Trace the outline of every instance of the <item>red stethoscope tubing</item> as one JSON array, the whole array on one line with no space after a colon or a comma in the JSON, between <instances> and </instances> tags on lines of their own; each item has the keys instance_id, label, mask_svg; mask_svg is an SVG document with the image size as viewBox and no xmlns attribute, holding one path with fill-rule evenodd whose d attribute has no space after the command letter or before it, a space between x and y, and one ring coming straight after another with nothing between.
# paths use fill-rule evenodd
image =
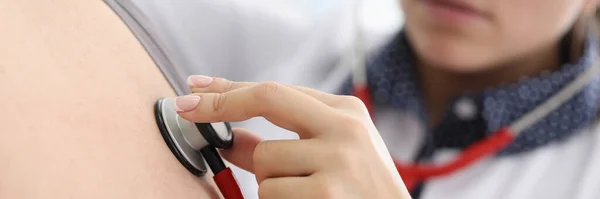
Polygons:
<instances>
[{"instance_id":1,"label":"red stethoscope tubing","mask_svg":"<svg viewBox=\"0 0 600 199\"><path fill-rule=\"evenodd\" d=\"M407 189L412 192L418 184L428 179L439 176L447 175L470 165L479 160L491 155L505 147L513 141L513 135L508 128L503 128L485 139L474 144L467 148L455 159L442 165L414 164L404 164L395 160L395 166L401 177ZM243 195L235 177L231 169L227 167L223 170L215 174L213 178L222 195L226 199L244 199ZM370 94L369 88L365 85L358 85L353 88L355 96L362 100L366 106L373 119L373 103Z\"/></svg>"},{"instance_id":2,"label":"red stethoscope tubing","mask_svg":"<svg viewBox=\"0 0 600 199\"><path fill-rule=\"evenodd\" d=\"M217 173L213 176L214 181L222 195L224 199L244 199L244 197L236 179L232 171L229 167L228 167L223 170Z\"/></svg>"},{"instance_id":3,"label":"red stethoscope tubing","mask_svg":"<svg viewBox=\"0 0 600 199\"><path fill-rule=\"evenodd\" d=\"M410 193L414 190L418 184L432 178L447 175L470 165L486 157L494 154L508 145L514 140L514 133L508 128L502 128L485 139L474 144L467 148L453 160L441 165L419 164L407 164L394 160L396 168L402 178L405 185ZM354 95L358 98L361 99L366 106L372 119L374 115L373 103L371 97L371 93L368 86L365 84L356 84L353 88Z\"/></svg>"}]
</instances>

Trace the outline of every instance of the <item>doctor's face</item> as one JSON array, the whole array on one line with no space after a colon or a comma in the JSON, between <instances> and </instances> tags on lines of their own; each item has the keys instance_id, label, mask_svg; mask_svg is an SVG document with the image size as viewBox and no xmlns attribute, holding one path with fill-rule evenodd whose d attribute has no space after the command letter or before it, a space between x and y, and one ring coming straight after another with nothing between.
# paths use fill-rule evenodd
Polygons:
<instances>
[{"instance_id":1,"label":"doctor's face","mask_svg":"<svg viewBox=\"0 0 600 199\"><path fill-rule=\"evenodd\" d=\"M405 16L406 30L414 49L421 59L428 64L459 72L475 72L484 70L495 66L507 64L540 48L548 47L557 43L566 32L580 16L592 14L597 0L400 0Z\"/></svg>"}]
</instances>

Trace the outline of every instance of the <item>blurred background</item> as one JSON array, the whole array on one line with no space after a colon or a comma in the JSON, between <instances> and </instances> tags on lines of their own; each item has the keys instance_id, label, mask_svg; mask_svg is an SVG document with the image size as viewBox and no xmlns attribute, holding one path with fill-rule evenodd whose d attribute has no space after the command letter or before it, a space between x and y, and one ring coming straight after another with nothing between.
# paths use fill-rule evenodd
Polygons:
<instances>
[{"instance_id":1,"label":"blurred background","mask_svg":"<svg viewBox=\"0 0 600 199\"><path fill-rule=\"evenodd\" d=\"M264 81L268 80L309 87L328 92L337 93L343 81L350 77L355 50L359 48L372 53L390 38L402 25L403 19L397 0L372 0L366 1L344 0L154 0L114 0L121 5L131 18L127 24L141 40L158 65L171 71L166 74L180 95L186 92L185 79L188 75L197 74L222 77L238 81ZM282 139L297 138L295 134L273 126L260 117L235 125L255 131L267 139ZM244 194L249 198L257 198L257 185L253 175L237 168L233 168L241 184Z\"/></svg>"}]
</instances>

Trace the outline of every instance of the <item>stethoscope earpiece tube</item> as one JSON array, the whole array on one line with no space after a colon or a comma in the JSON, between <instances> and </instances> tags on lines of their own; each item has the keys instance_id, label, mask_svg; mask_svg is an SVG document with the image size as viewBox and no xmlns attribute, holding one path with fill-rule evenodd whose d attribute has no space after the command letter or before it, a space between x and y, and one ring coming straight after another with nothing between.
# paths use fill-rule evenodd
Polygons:
<instances>
[{"instance_id":1,"label":"stethoscope earpiece tube","mask_svg":"<svg viewBox=\"0 0 600 199\"><path fill-rule=\"evenodd\" d=\"M240 188L239 187L237 180L233 174L232 170L229 168L225 168L225 169L218 173L213 176L214 181L216 182L217 186L225 199L244 199L243 195Z\"/></svg>"},{"instance_id":2,"label":"stethoscope earpiece tube","mask_svg":"<svg viewBox=\"0 0 600 199\"><path fill-rule=\"evenodd\" d=\"M243 195L238 185L237 180L233 174L230 168L226 167L225 163L224 163L215 147L207 146L201 150L201 154L202 153L211 170L214 174L213 178L217 186L225 199L243 199Z\"/></svg>"},{"instance_id":3,"label":"stethoscope earpiece tube","mask_svg":"<svg viewBox=\"0 0 600 199\"><path fill-rule=\"evenodd\" d=\"M584 88L597 77L600 70L600 58L596 54L590 67L584 71L568 84L532 110L528 112L515 121L491 133L487 138L469 146L453 159L442 164L414 163L403 163L395 161L396 167L409 191L412 191L420 183L432 178L450 174L468 166L482 159L500 151L512 143L515 138L521 134L524 130L529 128L541 120L574 96ZM372 98L372 94L366 82L366 66L361 63L357 63L353 75L353 94L364 102L373 120L374 110Z\"/></svg>"},{"instance_id":4,"label":"stethoscope earpiece tube","mask_svg":"<svg viewBox=\"0 0 600 199\"><path fill-rule=\"evenodd\" d=\"M204 147L206 148L201 149L200 153L202 154L210 168L213 173L215 174L220 172L226 168L225 164L221 158L216 148L210 146Z\"/></svg>"}]
</instances>

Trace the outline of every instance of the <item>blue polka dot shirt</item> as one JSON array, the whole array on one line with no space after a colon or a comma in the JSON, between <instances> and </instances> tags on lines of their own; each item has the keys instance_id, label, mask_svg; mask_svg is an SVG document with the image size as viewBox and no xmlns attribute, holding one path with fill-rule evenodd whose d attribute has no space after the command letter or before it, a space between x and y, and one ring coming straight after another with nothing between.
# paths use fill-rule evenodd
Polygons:
<instances>
[{"instance_id":1,"label":"blue polka dot shirt","mask_svg":"<svg viewBox=\"0 0 600 199\"><path fill-rule=\"evenodd\" d=\"M594 34L590 33L587 37L581 57L577 60L564 64L558 71L544 73L538 76L526 78L517 83L498 86L479 93L471 93L454 97L447 109L439 125L428 129L427 138L417 160L425 158L438 149L447 148L463 149L480 140L502 127L507 126L542 103L569 83L587 68L592 66L598 45ZM375 107L391 107L410 114L422 119L424 126L426 122L426 112L420 94L416 71L410 47L402 31L375 56L368 60L367 78L372 94ZM599 78L595 78L589 85L550 114L520 134L512 143L497 155L508 155L526 152L545 145L563 141L596 121L600 100L600 83ZM343 94L350 94L351 84L349 80L344 87Z\"/></svg>"}]
</instances>

